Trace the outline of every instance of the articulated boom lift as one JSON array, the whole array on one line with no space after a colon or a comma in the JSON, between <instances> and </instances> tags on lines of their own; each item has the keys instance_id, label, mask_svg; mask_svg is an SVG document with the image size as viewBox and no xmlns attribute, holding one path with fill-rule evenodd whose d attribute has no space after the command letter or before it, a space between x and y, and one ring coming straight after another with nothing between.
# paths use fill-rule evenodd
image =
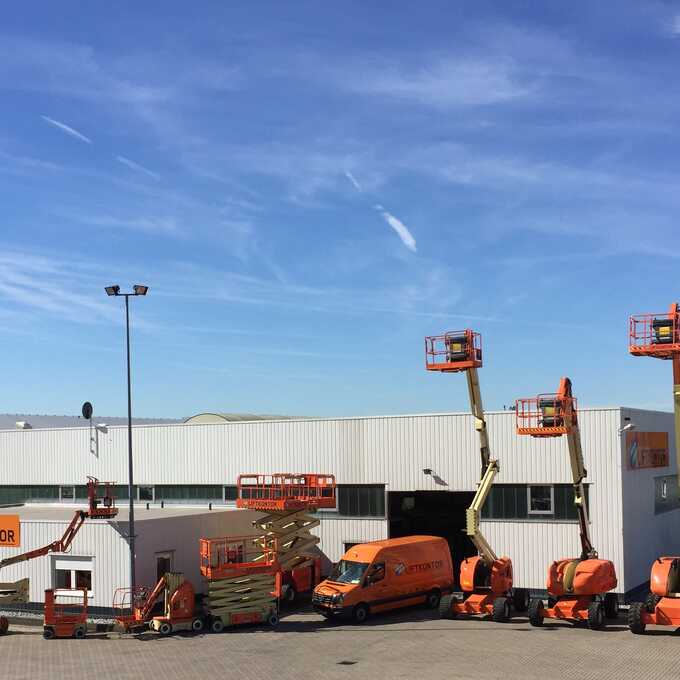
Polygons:
<instances>
[{"instance_id":1,"label":"articulated boom lift","mask_svg":"<svg viewBox=\"0 0 680 680\"><path fill-rule=\"evenodd\" d=\"M647 356L671 361L673 370L673 388L676 456L680 464L680 304L672 303L667 313L637 315L630 317L629 330L629 352L635 356ZM642 634L648 624L665 625L676 627L680 626L680 556L665 556L657 559L652 566L650 582L650 594L645 603L631 603L627 622L632 633Z\"/></svg>"},{"instance_id":2,"label":"articulated boom lift","mask_svg":"<svg viewBox=\"0 0 680 680\"><path fill-rule=\"evenodd\" d=\"M491 459L489 441L483 407L477 368L482 366L481 336L470 329L462 331L449 332L443 335L426 337L425 341L427 370L445 373L465 372L474 424L480 440L481 470L481 479L472 502L466 513L466 533L477 549L478 555L463 561L460 572L460 585L465 597L460 601L453 595L444 596L440 603L440 615L451 619L460 614L490 614L495 621L506 621L510 616L511 601L516 611L526 611L528 604L528 593L525 589L513 588L513 572L510 558L497 556L479 529L481 512L500 468L497 460Z\"/></svg>"},{"instance_id":3,"label":"articulated boom lift","mask_svg":"<svg viewBox=\"0 0 680 680\"><path fill-rule=\"evenodd\" d=\"M557 393L540 395L535 398L517 400L516 406L517 434L542 438L566 435L573 483L574 503L578 515L581 550L580 558L567 558L553 562L549 568L547 589L550 596L548 609L544 608L542 599L531 600L528 619L533 626L541 626L545 617L587 622L591 629L603 628L605 617L615 619L618 615L618 600L616 594L608 592L618 585L614 565L610 560L600 560L591 540L584 480L587 474L584 464L577 414L576 400L573 396L570 378L562 378Z\"/></svg>"}]
</instances>

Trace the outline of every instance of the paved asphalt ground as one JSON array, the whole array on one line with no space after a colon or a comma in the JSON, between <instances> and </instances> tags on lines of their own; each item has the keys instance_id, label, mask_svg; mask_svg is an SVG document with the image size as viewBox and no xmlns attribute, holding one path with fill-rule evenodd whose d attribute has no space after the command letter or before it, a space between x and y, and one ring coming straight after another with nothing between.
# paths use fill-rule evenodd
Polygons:
<instances>
[{"instance_id":1,"label":"paved asphalt ground","mask_svg":"<svg viewBox=\"0 0 680 680\"><path fill-rule=\"evenodd\" d=\"M650 627L646 636L631 635L622 619L600 632L548 620L542 629L531 628L524 618L505 624L473 619L441 620L429 610L411 609L375 617L363 626L328 624L311 611L287 615L276 630L251 628L219 634L190 635L180 634L163 639L149 632L136 637L116 634L91 634L86 640L43 640L40 628L16 625L0 641L0 679L5 680L37 680L69 678L155 679L166 680L204 679L241 680L272 678L279 680L313 678L317 680L341 678L430 680L435 678L458 679L564 679L587 680L592 678L662 680L680 679L680 635L671 630Z\"/></svg>"}]
</instances>

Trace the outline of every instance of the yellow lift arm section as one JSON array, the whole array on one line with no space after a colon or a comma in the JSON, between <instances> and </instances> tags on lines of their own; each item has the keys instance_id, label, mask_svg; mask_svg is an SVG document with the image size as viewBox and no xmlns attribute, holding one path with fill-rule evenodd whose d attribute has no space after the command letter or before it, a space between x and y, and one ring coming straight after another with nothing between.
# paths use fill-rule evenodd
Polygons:
<instances>
[{"instance_id":1,"label":"yellow lift arm section","mask_svg":"<svg viewBox=\"0 0 680 680\"><path fill-rule=\"evenodd\" d=\"M496 555L480 531L480 520L481 510L491 490L495 476L499 473L500 468L497 460L491 460L488 434L485 421L477 368L473 367L466 370L471 409L474 419L474 424L479 436L482 466L481 471L481 479L472 502L466 512L466 532L477 549L480 556L486 563L490 564L498 559Z\"/></svg>"}]
</instances>

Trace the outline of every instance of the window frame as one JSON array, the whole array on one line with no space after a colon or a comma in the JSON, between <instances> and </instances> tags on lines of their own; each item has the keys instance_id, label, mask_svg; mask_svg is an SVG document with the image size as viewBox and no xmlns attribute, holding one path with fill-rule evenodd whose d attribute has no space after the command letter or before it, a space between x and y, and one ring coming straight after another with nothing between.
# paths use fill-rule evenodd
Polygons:
<instances>
[{"instance_id":1,"label":"window frame","mask_svg":"<svg viewBox=\"0 0 680 680\"><path fill-rule=\"evenodd\" d=\"M527 484L527 516L555 516L555 491L554 484ZM535 488L549 488L550 492L550 510L533 510L531 504L531 491Z\"/></svg>"},{"instance_id":2,"label":"window frame","mask_svg":"<svg viewBox=\"0 0 680 680\"><path fill-rule=\"evenodd\" d=\"M59 502L65 502L76 503L76 490L75 485L70 485L67 484L59 486ZM64 497L63 493L63 489L70 489L72 494L70 498Z\"/></svg>"},{"instance_id":3,"label":"window frame","mask_svg":"<svg viewBox=\"0 0 680 680\"><path fill-rule=\"evenodd\" d=\"M141 485L136 485L136 500L140 503L151 503L155 502L155 485L143 484ZM151 499L141 499L141 489L151 489Z\"/></svg>"}]
</instances>

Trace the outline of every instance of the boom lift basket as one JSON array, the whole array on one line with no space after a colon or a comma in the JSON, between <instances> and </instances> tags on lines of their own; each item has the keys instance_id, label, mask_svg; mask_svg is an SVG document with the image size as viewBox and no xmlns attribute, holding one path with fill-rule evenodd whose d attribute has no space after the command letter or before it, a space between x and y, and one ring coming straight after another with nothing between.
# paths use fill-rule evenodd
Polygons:
<instances>
[{"instance_id":1,"label":"boom lift basket","mask_svg":"<svg viewBox=\"0 0 680 680\"><path fill-rule=\"evenodd\" d=\"M671 311L664 313L635 315L630 317L629 326L629 352L636 356L649 356L661 359L672 359L673 355L680 353L680 315L673 304Z\"/></svg>"},{"instance_id":2,"label":"boom lift basket","mask_svg":"<svg viewBox=\"0 0 680 680\"><path fill-rule=\"evenodd\" d=\"M460 331L450 331L440 336L429 336L425 338L426 369L431 371L450 372L458 372L473 368L482 367L482 350L481 335L469 329Z\"/></svg>"},{"instance_id":3,"label":"boom lift basket","mask_svg":"<svg viewBox=\"0 0 680 680\"><path fill-rule=\"evenodd\" d=\"M299 473L275 473L270 475L252 474L240 475L237 480L238 495L236 503L237 507L267 512L276 512L305 509L310 510L321 508L332 509L336 508L336 484L334 475Z\"/></svg>"},{"instance_id":4,"label":"boom lift basket","mask_svg":"<svg viewBox=\"0 0 680 680\"><path fill-rule=\"evenodd\" d=\"M530 435L536 437L555 437L569 433L569 424L575 420L577 411L577 402L575 397L567 397L555 394L543 394L533 398L520 399L516 401L516 429L518 435Z\"/></svg>"}]
</instances>

